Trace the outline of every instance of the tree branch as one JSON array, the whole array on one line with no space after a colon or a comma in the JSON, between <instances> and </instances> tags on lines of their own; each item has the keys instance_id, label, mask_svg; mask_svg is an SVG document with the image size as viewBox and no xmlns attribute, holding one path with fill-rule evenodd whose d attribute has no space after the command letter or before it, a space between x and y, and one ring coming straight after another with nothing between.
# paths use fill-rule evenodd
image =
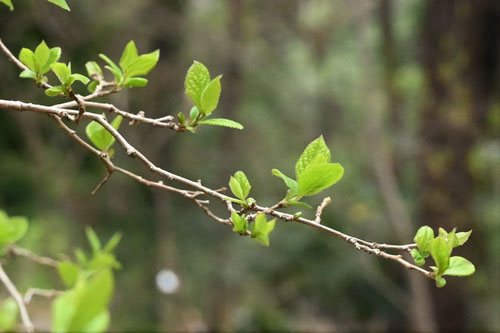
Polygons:
<instances>
[{"instance_id":1,"label":"tree branch","mask_svg":"<svg viewBox=\"0 0 500 333\"><path fill-rule=\"evenodd\" d=\"M7 289L18 305L21 316L22 322L26 329L26 332L34 332L34 327L29 316L24 302L22 297L4 270L2 265L0 263L0 281L5 285Z\"/></svg>"}]
</instances>

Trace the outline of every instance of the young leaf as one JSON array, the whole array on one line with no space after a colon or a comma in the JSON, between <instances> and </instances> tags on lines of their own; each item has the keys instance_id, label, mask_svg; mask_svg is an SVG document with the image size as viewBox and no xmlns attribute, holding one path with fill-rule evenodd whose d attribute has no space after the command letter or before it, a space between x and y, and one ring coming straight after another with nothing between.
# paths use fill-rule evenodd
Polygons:
<instances>
[{"instance_id":1,"label":"young leaf","mask_svg":"<svg viewBox=\"0 0 500 333\"><path fill-rule=\"evenodd\" d=\"M92 250L94 255L98 254L101 250L101 244L99 239L96 234L92 228L89 227L85 229L86 235L90 245L91 245Z\"/></svg>"},{"instance_id":2,"label":"young leaf","mask_svg":"<svg viewBox=\"0 0 500 333\"><path fill-rule=\"evenodd\" d=\"M288 196L288 197L292 198L296 196L298 192L298 185L296 181L290 178L285 175L280 171L277 169L272 169L272 174L276 176L281 178L289 189L290 190Z\"/></svg>"},{"instance_id":3,"label":"young leaf","mask_svg":"<svg viewBox=\"0 0 500 333\"><path fill-rule=\"evenodd\" d=\"M66 0L46 0L68 11L70 11L70 9L66 2Z\"/></svg>"},{"instance_id":4,"label":"young leaf","mask_svg":"<svg viewBox=\"0 0 500 333\"><path fill-rule=\"evenodd\" d=\"M45 41L41 40L43 41L36 47L34 54L35 62L35 68L37 73L39 73L43 74L42 70L46 63L48 62L50 54L50 50L46 44Z\"/></svg>"},{"instance_id":5,"label":"young leaf","mask_svg":"<svg viewBox=\"0 0 500 333\"><path fill-rule=\"evenodd\" d=\"M108 151L110 147L115 143L115 139L103 126L93 120L86 128L86 132L87 136L92 142L96 147L103 151ZM122 116L117 116L111 124L113 128L118 129L120 125L122 120Z\"/></svg>"},{"instance_id":6,"label":"young leaf","mask_svg":"<svg viewBox=\"0 0 500 333\"><path fill-rule=\"evenodd\" d=\"M29 49L25 48L22 48L19 54L19 60L30 69L35 72L36 72L35 60L35 56L33 52Z\"/></svg>"},{"instance_id":7,"label":"young leaf","mask_svg":"<svg viewBox=\"0 0 500 333\"><path fill-rule=\"evenodd\" d=\"M430 252L432 240L434 239L434 232L430 227L426 226L422 226L417 232L414 238L414 240L416 243L421 252Z\"/></svg>"},{"instance_id":8,"label":"young leaf","mask_svg":"<svg viewBox=\"0 0 500 333\"><path fill-rule=\"evenodd\" d=\"M102 71L99 65L94 61L90 61L85 64L85 65L87 72L90 77L95 78L98 76L102 76Z\"/></svg>"},{"instance_id":9,"label":"young leaf","mask_svg":"<svg viewBox=\"0 0 500 333\"><path fill-rule=\"evenodd\" d=\"M252 238L254 238L258 241L265 246L269 246L269 233L272 232L275 226L275 218L271 221L267 222L265 215L261 213L258 213L255 220L251 226L251 230Z\"/></svg>"},{"instance_id":10,"label":"young leaf","mask_svg":"<svg viewBox=\"0 0 500 333\"><path fill-rule=\"evenodd\" d=\"M243 201L245 201L246 198L250 192L251 187L250 183L245 175L242 171L237 171L229 180L229 186L234 195Z\"/></svg>"},{"instance_id":11,"label":"young leaf","mask_svg":"<svg viewBox=\"0 0 500 333\"><path fill-rule=\"evenodd\" d=\"M287 203L291 206L295 206L302 207L310 209L312 209L312 206L304 202L293 200L287 200Z\"/></svg>"},{"instance_id":12,"label":"young leaf","mask_svg":"<svg viewBox=\"0 0 500 333\"><path fill-rule=\"evenodd\" d=\"M60 276L64 283L68 288L72 288L76 283L81 270L78 266L69 261L61 261L63 262L59 262L57 269Z\"/></svg>"},{"instance_id":13,"label":"young leaf","mask_svg":"<svg viewBox=\"0 0 500 333\"><path fill-rule=\"evenodd\" d=\"M411 252L411 254L414 260L417 265L421 266L425 264L425 260L421 253L418 249L412 249Z\"/></svg>"},{"instance_id":14,"label":"young leaf","mask_svg":"<svg viewBox=\"0 0 500 333\"><path fill-rule=\"evenodd\" d=\"M118 244L120 241L122 237L121 233L115 233L109 240L108 242L103 249L103 252L110 253L111 253Z\"/></svg>"},{"instance_id":15,"label":"young leaf","mask_svg":"<svg viewBox=\"0 0 500 333\"><path fill-rule=\"evenodd\" d=\"M28 222L26 218L22 217L10 217L4 212L0 210L0 252L4 246L10 243L14 243L21 239L26 233L28 228Z\"/></svg>"},{"instance_id":16,"label":"young leaf","mask_svg":"<svg viewBox=\"0 0 500 333\"><path fill-rule=\"evenodd\" d=\"M232 120L227 119L223 118L210 118L212 119L207 119L200 121L198 121L198 124L205 124L210 125L221 126L238 129L241 130L244 128L241 124Z\"/></svg>"},{"instance_id":17,"label":"young leaf","mask_svg":"<svg viewBox=\"0 0 500 333\"><path fill-rule=\"evenodd\" d=\"M200 112L198 108L199 107L193 106L190 111L190 124L194 124L200 113Z\"/></svg>"},{"instance_id":18,"label":"young leaf","mask_svg":"<svg viewBox=\"0 0 500 333\"><path fill-rule=\"evenodd\" d=\"M16 325L19 312L19 308L16 302L13 298L8 298L0 303L0 332L14 332Z\"/></svg>"},{"instance_id":19,"label":"young leaf","mask_svg":"<svg viewBox=\"0 0 500 333\"><path fill-rule=\"evenodd\" d=\"M11 1L12 0L0 0L1 3L3 3L8 6L11 11L15 10L14 9L13 5Z\"/></svg>"},{"instance_id":20,"label":"young leaf","mask_svg":"<svg viewBox=\"0 0 500 333\"><path fill-rule=\"evenodd\" d=\"M322 135L320 137L310 143L306 148L302 154L297 162L295 168L297 181L302 172L311 164L314 163L328 163L330 160L330 151L326 145Z\"/></svg>"},{"instance_id":21,"label":"young leaf","mask_svg":"<svg viewBox=\"0 0 500 333\"><path fill-rule=\"evenodd\" d=\"M338 163L325 163L321 164L311 164L301 172L298 178L298 196L301 197L314 195L333 185L342 178L344 170L342 166Z\"/></svg>"},{"instance_id":22,"label":"young leaf","mask_svg":"<svg viewBox=\"0 0 500 333\"><path fill-rule=\"evenodd\" d=\"M231 219L232 221L234 226L233 229L234 232L242 233L246 233L248 229L248 223L244 216L240 216L236 213L234 212L233 211L231 215Z\"/></svg>"},{"instance_id":23,"label":"young leaf","mask_svg":"<svg viewBox=\"0 0 500 333\"><path fill-rule=\"evenodd\" d=\"M37 80L36 73L29 69L27 69L22 72L21 72L19 76L22 78L27 78L34 79Z\"/></svg>"},{"instance_id":24,"label":"young leaf","mask_svg":"<svg viewBox=\"0 0 500 333\"><path fill-rule=\"evenodd\" d=\"M201 63L195 60L188 70L185 79L185 92L192 100L197 107L201 109L201 97L202 93L205 88L210 82L210 75L208 69Z\"/></svg>"},{"instance_id":25,"label":"young leaf","mask_svg":"<svg viewBox=\"0 0 500 333\"><path fill-rule=\"evenodd\" d=\"M107 307L112 295L114 287L113 276L110 269L105 269L99 271L88 280L83 280L78 282L74 289L61 295L53 302L52 309L52 331L59 332L65 332L74 331L85 332L89 331L89 327L93 328L93 332L101 332L105 330L110 320L102 320L103 313L107 313ZM96 321L101 324L96 326Z\"/></svg>"},{"instance_id":26,"label":"young leaf","mask_svg":"<svg viewBox=\"0 0 500 333\"><path fill-rule=\"evenodd\" d=\"M449 266L450 258L451 251L446 241L442 237L437 237L432 240L431 245L431 255L435 262L437 266L437 275L442 275Z\"/></svg>"},{"instance_id":27,"label":"young leaf","mask_svg":"<svg viewBox=\"0 0 500 333\"><path fill-rule=\"evenodd\" d=\"M51 96L51 97L60 95L60 94L64 93L64 92L61 86L54 86L44 91L47 96Z\"/></svg>"},{"instance_id":28,"label":"young leaf","mask_svg":"<svg viewBox=\"0 0 500 333\"><path fill-rule=\"evenodd\" d=\"M69 82L79 81L83 83L85 86L90 80L90 79L83 75L75 73L76 74L71 74L70 78L71 77Z\"/></svg>"},{"instance_id":29,"label":"young leaf","mask_svg":"<svg viewBox=\"0 0 500 333\"><path fill-rule=\"evenodd\" d=\"M127 67L138 59L139 55L134 41L132 39L126 46L122 54L119 64L123 71L125 71Z\"/></svg>"},{"instance_id":30,"label":"young leaf","mask_svg":"<svg viewBox=\"0 0 500 333\"><path fill-rule=\"evenodd\" d=\"M462 257L458 256L454 256L450 258L449 267L444 271L443 275L461 276L465 276L472 275L475 271L475 266L468 260Z\"/></svg>"},{"instance_id":31,"label":"young leaf","mask_svg":"<svg viewBox=\"0 0 500 333\"><path fill-rule=\"evenodd\" d=\"M138 76L145 75L149 73L156 65L159 59L159 50L146 54L139 56L133 63L129 64L127 68L123 69L124 76L128 78Z\"/></svg>"},{"instance_id":32,"label":"young leaf","mask_svg":"<svg viewBox=\"0 0 500 333\"><path fill-rule=\"evenodd\" d=\"M457 241L455 245L455 247L463 245L467 241L470 236L472 232L472 230L471 230L467 232L462 232L456 233L456 237Z\"/></svg>"},{"instance_id":33,"label":"young leaf","mask_svg":"<svg viewBox=\"0 0 500 333\"><path fill-rule=\"evenodd\" d=\"M51 64L51 68L58 78L61 83L65 84L70 80L71 72L70 66L67 65L63 63L57 63Z\"/></svg>"},{"instance_id":34,"label":"young leaf","mask_svg":"<svg viewBox=\"0 0 500 333\"><path fill-rule=\"evenodd\" d=\"M106 70L107 69L112 73L115 78L116 83L120 83L122 81L123 75L123 74L119 67L110 59L105 55L103 54L99 54L99 57L105 61L110 66L105 66Z\"/></svg>"},{"instance_id":35,"label":"young leaf","mask_svg":"<svg viewBox=\"0 0 500 333\"><path fill-rule=\"evenodd\" d=\"M59 59L61 55L61 48L57 47L53 47L55 48L51 48L49 52L49 56L47 60L43 66L41 68L41 74L45 74L46 73L51 69L51 65L57 62Z\"/></svg>"},{"instance_id":36,"label":"young leaf","mask_svg":"<svg viewBox=\"0 0 500 333\"><path fill-rule=\"evenodd\" d=\"M210 82L204 89L201 95L201 101L200 99L201 106L200 111L206 116L211 114L216 108L218 104L219 99L221 92L221 85L220 80L223 75L219 75Z\"/></svg>"},{"instance_id":37,"label":"young leaf","mask_svg":"<svg viewBox=\"0 0 500 333\"><path fill-rule=\"evenodd\" d=\"M130 78L126 79L123 85L130 88L139 87L143 87L147 85L148 81L148 80L144 78L134 77L135 78Z\"/></svg>"},{"instance_id":38,"label":"young leaf","mask_svg":"<svg viewBox=\"0 0 500 333\"><path fill-rule=\"evenodd\" d=\"M234 175L234 177L239 183L241 187L244 199L243 197L242 199L245 200L247 196L248 196L251 189L251 186L245 174L241 171L237 171Z\"/></svg>"}]
</instances>

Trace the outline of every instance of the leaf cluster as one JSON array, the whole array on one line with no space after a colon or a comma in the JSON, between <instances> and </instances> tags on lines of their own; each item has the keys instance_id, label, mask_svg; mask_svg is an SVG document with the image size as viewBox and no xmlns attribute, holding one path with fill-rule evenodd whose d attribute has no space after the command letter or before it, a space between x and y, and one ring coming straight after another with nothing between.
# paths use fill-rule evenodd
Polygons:
<instances>
[{"instance_id":1,"label":"leaf cluster","mask_svg":"<svg viewBox=\"0 0 500 333\"><path fill-rule=\"evenodd\" d=\"M232 120L223 118L208 118L217 107L221 92L221 85L220 81L223 75L220 75L211 80L209 70L201 63L195 60L188 70L185 79L185 92L195 105L190 109L189 120L182 112L178 114L178 120L180 124L188 130L194 132L196 127L201 124L221 126L238 129L243 129L242 125Z\"/></svg>"},{"instance_id":2,"label":"leaf cluster","mask_svg":"<svg viewBox=\"0 0 500 333\"><path fill-rule=\"evenodd\" d=\"M116 234L111 237L104 247L93 230L88 228L86 233L92 252L88 255L82 250L77 248L76 253L77 264L67 260L59 263L58 272L63 282L68 289L52 303L52 329L57 332L82 331L102 332L107 329L110 319L108 308L114 289L114 281L113 270L121 267L113 253L121 238L121 234Z\"/></svg>"},{"instance_id":3,"label":"leaf cluster","mask_svg":"<svg viewBox=\"0 0 500 333\"><path fill-rule=\"evenodd\" d=\"M277 169L272 169L272 174L282 179L288 188L285 200L286 204L291 205L304 206L310 208L310 206L300 201L303 197L317 194L333 185L341 179L345 169L338 163L330 163L331 155L329 148L326 145L322 136L310 143L296 162L295 169L296 180L287 176Z\"/></svg>"},{"instance_id":4,"label":"leaf cluster","mask_svg":"<svg viewBox=\"0 0 500 333\"><path fill-rule=\"evenodd\" d=\"M132 39L126 46L123 51L118 65L103 53L98 56L108 64L104 67L112 73L118 87L126 87L130 88L139 87L145 87L149 81L141 76L143 76L148 74L156 65L159 59L160 51L156 50L150 53L139 55L134 41ZM86 64L87 71L90 76L96 80L89 86L89 90L93 92L98 83L97 78L102 77L102 70L96 62L91 61Z\"/></svg>"},{"instance_id":5,"label":"leaf cluster","mask_svg":"<svg viewBox=\"0 0 500 333\"><path fill-rule=\"evenodd\" d=\"M446 275L457 276L467 276L475 273L475 266L468 260L460 256L451 256L452 250L457 247L462 245L467 241L473 231L463 232L457 232L455 228L451 232L447 232L443 229L439 227L439 234L435 238L434 231L428 226L423 226L417 232L414 238L418 248L412 250L411 254L416 264L420 266L425 265L425 258L431 256L435 262L435 266L431 266L438 287L442 287L446 284L446 280L442 276Z\"/></svg>"}]
</instances>

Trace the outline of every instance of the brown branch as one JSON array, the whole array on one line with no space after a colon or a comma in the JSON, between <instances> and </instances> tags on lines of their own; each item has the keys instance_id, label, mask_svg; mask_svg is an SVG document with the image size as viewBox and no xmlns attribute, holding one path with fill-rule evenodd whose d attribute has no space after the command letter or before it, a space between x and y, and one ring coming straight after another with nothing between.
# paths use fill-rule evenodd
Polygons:
<instances>
[{"instance_id":1,"label":"brown branch","mask_svg":"<svg viewBox=\"0 0 500 333\"><path fill-rule=\"evenodd\" d=\"M23 300L25 304L29 304L34 296L40 296L50 298L58 296L64 293L63 291L57 290L43 289L33 288L29 288L26 293Z\"/></svg>"},{"instance_id":2,"label":"brown branch","mask_svg":"<svg viewBox=\"0 0 500 333\"><path fill-rule=\"evenodd\" d=\"M56 105L52 107L14 101L0 100L0 107L13 110L38 112L48 114L55 119L59 126L82 146L98 156L108 169L105 177L93 192L94 193L103 186L115 171L126 175L145 185L161 188L165 190L175 192L194 201L209 217L221 223L232 225L231 219L224 219L217 216L206 206L207 202L195 198L203 193L218 199L227 204L228 211L235 212L231 202L236 199L223 194L218 190L213 190L202 185L200 181L193 181L167 171L156 166L139 151L132 146L120 133L109 124L105 117L86 111L86 106L103 109L120 115L131 120L134 124L140 122L155 126L171 128L176 131L183 131L184 129L172 122L173 117L169 116L154 119L145 117L143 113L135 114L120 110L111 104L90 102L90 99L120 90L115 85L113 89L105 91L101 89L105 83L102 81L94 93L84 97L72 94L73 101ZM137 158L152 172L168 179L188 186L196 190L194 191L184 190L165 185L160 181L151 181L124 169L114 166L107 155L94 148L78 136L75 132L65 125L62 119L68 119L77 123L83 118L94 120L108 130L129 156ZM325 198L316 211L315 221L278 211L278 209L285 207L285 203L281 201L270 207L264 207L253 204L242 209L274 216L286 222L295 222L307 225L331 234L342 239L354 245L356 249L387 259L396 261L409 269L417 271L432 279L434 274L404 260L401 255L391 255L379 249L383 248L402 251L410 251L416 244L400 245L391 245L369 242L347 235L336 230L320 224L322 211L331 202L330 198ZM22 69L27 69L8 49L0 40L0 48L12 62ZM68 109L73 107L78 107L79 111ZM255 213L246 217L251 220Z\"/></svg>"},{"instance_id":3,"label":"brown branch","mask_svg":"<svg viewBox=\"0 0 500 333\"><path fill-rule=\"evenodd\" d=\"M11 244L8 248L8 252L14 255L24 257L38 264L57 268L58 266L58 261L54 259L51 258L38 255L29 250L15 246L15 245Z\"/></svg>"}]
</instances>

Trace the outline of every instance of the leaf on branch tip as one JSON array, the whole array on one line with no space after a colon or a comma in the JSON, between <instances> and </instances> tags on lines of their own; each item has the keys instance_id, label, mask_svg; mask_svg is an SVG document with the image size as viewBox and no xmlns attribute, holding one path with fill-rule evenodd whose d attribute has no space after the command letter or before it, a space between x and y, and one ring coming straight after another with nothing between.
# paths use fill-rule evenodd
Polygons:
<instances>
[{"instance_id":1,"label":"leaf on branch tip","mask_svg":"<svg viewBox=\"0 0 500 333\"><path fill-rule=\"evenodd\" d=\"M232 120L223 118L210 118L212 119L207 119L200 121L198 121L198 124L204 124L209 125L222 126L241 130L244 128L241 124Z\"/></svg>"}]
</instances>

